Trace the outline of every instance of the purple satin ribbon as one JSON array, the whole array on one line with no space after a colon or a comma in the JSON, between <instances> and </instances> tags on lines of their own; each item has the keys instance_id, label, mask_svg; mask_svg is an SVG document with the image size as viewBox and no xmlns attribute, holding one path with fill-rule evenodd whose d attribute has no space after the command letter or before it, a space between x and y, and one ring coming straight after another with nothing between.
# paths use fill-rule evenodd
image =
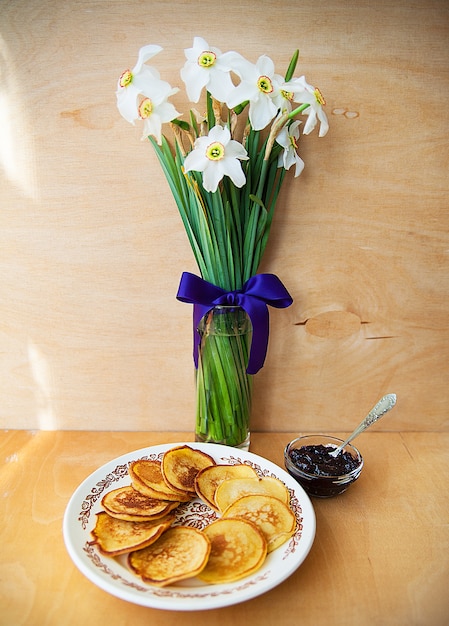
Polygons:
<instances>
[{"instance_id":1,"label":"purple satin ribbon","mask_svg":"<svg viewBox=\"0 0 449 626\"><path fill-rule=\"evenodd\" d=\"M269 332L269 314L267 305L279 308L285 308L291 305L293 301L290 295L278 277L272 274L258 274L252 277L243 285L242 289L228 292L189 272L183 272L177 295L178 300L194 305L193 317L194 329L194 347L193 354L195 367L198 367L198 351L201 338L197 329L200 321L207 313L217 305L238 306L245 310L251 321L253 329L253 334L247 370L247 374L256 374L263 366L267 352Z\"/></svg>"}]
</instances>

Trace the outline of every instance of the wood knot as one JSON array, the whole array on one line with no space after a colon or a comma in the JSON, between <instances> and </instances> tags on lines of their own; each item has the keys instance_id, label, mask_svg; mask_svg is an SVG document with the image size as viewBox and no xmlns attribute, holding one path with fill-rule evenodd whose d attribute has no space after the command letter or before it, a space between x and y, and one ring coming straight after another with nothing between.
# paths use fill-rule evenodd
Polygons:
<instances>
[{"instance_id":1,"label":"wood knot","mask_svg":"<svg viewBox=\"0 0 449 626\"><path fill-rule=\"evenodd\" d=\"M346 311L328 311L320 314L312 318L308 319L305 323L305 328L307 333L316 336L324 338L334 338L338 339L346 337L356 333L360 330L361 320L357 315Z\"/></svg>"}]
</instances>

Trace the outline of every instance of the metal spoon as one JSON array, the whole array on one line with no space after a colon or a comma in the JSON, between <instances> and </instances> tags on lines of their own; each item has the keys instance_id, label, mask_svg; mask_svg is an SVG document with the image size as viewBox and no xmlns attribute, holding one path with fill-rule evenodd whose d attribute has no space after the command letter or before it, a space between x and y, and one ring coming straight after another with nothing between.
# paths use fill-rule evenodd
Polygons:
<instances>
[{"instance_id":1,"label":"metal spoon","mask_svg":"<svg viewBox=\"0 0 449 626\"><path fill-rule=\"evenodd\" d=\"M382 416L393 408L396 403L396 394L387 394L375 405L364 419L344 442L337 448L333 451L329 453L331 456L336 457L348 443L374 423Z\"/></svg>"}]
</instances>

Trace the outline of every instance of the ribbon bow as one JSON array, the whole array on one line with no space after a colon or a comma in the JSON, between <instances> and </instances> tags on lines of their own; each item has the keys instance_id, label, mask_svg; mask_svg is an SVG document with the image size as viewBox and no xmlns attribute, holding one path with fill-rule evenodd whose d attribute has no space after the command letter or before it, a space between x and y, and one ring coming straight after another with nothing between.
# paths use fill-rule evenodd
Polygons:
<instances>
[{"instance_id":1,"label":"ribbon bow","mask_svg":"<svg viewBox=\"0 0 449 626\"><path fill-rule=\"evenodd\" d=\"M269 314L267 305L279 308L285 308L291 305L293 301L290 295L278 277L272 274L258 274L250 278L241 289L233 291L226 291L189 272L183 272L177 295L178 300L194 305L193 317L194 331L194 347L193 354L195 367L198 367L198 354L200 339L198 328L199 323L206 314L217 305L238 306L245 310L251 321L253 329L253 334L247 370L247 374L255 374L262 368L265 360L268 345L269 329Z\"/></svg>"}]
</instances>

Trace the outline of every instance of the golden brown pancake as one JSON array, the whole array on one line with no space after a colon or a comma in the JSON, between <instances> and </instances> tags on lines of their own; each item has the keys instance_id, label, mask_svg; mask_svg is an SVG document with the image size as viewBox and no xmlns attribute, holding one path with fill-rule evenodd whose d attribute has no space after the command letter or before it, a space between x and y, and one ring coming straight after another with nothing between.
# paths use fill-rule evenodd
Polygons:
<instances>
[{"instance_id":1,"label":"golden brown pancake","mask_svg":"<svg viewBox=\"0 0 449 626\"><path fill-rule=\"evenodd\" d=\"M191 495L182 493L174 490L168 486L163 477L161 469L161 462L157 460L140 459L131 463L128 469L128 472L132 481L132 485L135 489L151 498L172 501L187 501L191 499Z\"/></svg>"},{"instance_id":2,"label":"golden brown pancake","mask_svg":"<svg viewBox=\"0 0 449 626\"><path fill-rule=\"evenodd\" d=\"M294 514L290 507L280 500L272 496L266 495L248 495L242 497L227 508L223 514L223 518L233 517L242 518L251 521L259 528L266 538L268 547L268 552L271 552L293 535L296 527L296 519Z\"/></svg>"},{"instance_id":3,"label":"golden brown pancake","mask_svg":"<svg viewBox=\"0 0 449 626\"><path fill-rule=\"evenodd\" d=\"M150 521L164 516L178 506L179 502L172 502L157 500L144 495L137 491L131 486L116 489L109 492L103 497L101 503L106 512L119 519L130 521Z\"/></svg>"},{"instance_id":4,"label":"golden brown pancake","mask_svg":"<svg viewBox=\"0 0 449 626\"><path fill-rule=\"evenodd\" d=\"M200 531L191 527L179 526L171 528L162 534L160 538L148 547L137 551L131 552L128 557L129 566L145 581L160 587L198 575L208 562L211 546L208 537Z\"/></svg>"},{"instance_id":5,"label":"golden brown pancake","mask_svg":"<svg viewBox=\"0 0 449 626\"><path fill-rule=\"evenodd\" d=\"M197 495L215 510L219 510L215 501L215 496L217 488L226 481L238 478L248 478L257 479L257 473L251 466L243 464L229 465L225 465L217 464L217 465L206 467L197 474L194 484Z\"/></svg>"},{"instance_id":6,"label":"golden brown pancake","mask_svg":"<svg viewBox=\"0 0 449 626\"><path fill-rule=\"evenodd\" d=\"M196 495L195 486L195 478L199 471L209 466L216 465L216 463L212 457L202 451L193 449L187 445L183 445L170 449L164 453L161 466L163 476L166 482L171 488L188 494Z\"/></svg>"},{"instance_id":7,"label":"golden brown pancake","mask_svg":"<svg viewBox=\"0 0 449 626\"><path fill-rule=\"evenodd\" d=\"M219 487L215 495L215 502L218 510L222 512L234 502L244 495L259 494L271 495L278 498L286 504L289 504L290 496L287 488L278 478L268 477L258 478L238 478L224 482Z\"/></svg>"},{"instance_id":8,"label":"golden brown pancake","mask_svg":"<svg viewBox=\"0 0 449 626\"><path fill-rule=\"evenodd\" d=\"M141 549L149 545L158 539L161 534L170 527L176 517L173 512L158 520L142 522L132 522L114 518L105 512L98 513L95 528L90 532L94 538L94 543L98 545L100 552L109 556L116 556L127 553L133 550Z\"/></svg>"},{"instance_id":9,"label":"golden brown pancake","mask_svg":"<svg viewBox=\"0 0 449 626\"><path fill-rule=\"evenodd\" d=\"M211 543L211 551L207 564L198 577L206 583L213 584L232 582L240 579L253 573L259 569L265 560L267 553L267 541L256 525L245 519L220 519L212 523L202 531L208 537Z\"/></svg>"}]
</instances>

